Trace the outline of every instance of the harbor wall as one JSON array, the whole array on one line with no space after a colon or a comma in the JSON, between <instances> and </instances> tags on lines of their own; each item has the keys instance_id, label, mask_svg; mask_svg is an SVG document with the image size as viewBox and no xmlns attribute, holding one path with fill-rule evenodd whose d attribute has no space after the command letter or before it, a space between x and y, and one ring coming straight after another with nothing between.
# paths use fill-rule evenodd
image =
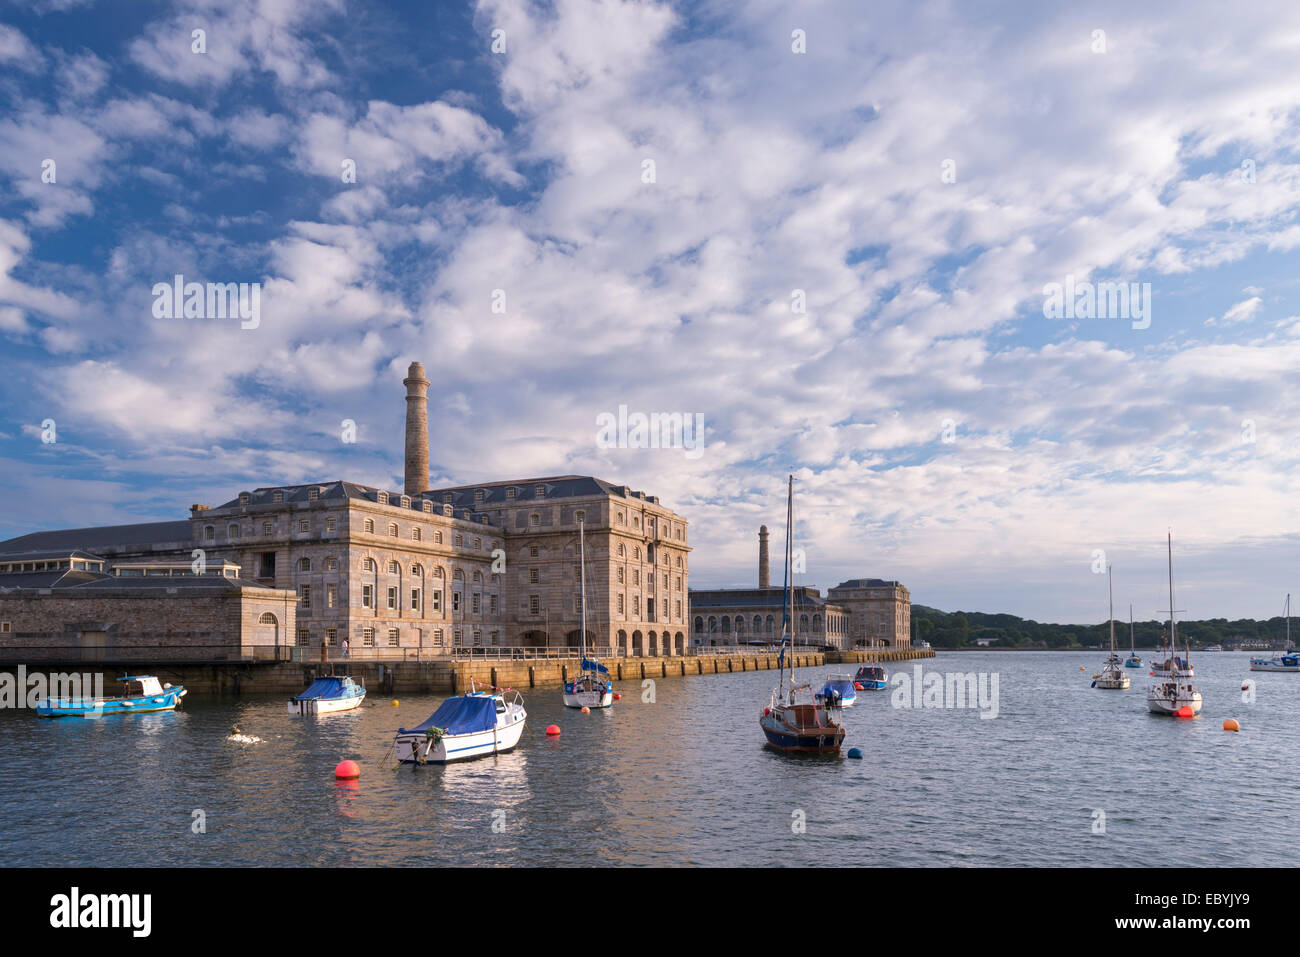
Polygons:
<instances>
[{"instance_id":1,"label":"harbor wall","mask_svg":"<svg viewBox=\"0 0 1300 957\"><path fill-rule=\"evenodd\" d=\"M348 673L362 681L373 694L454 694L470 689L471 679L477 687L510 687L525 691L531 688L557 687L581 670L576 658L472 660L447 658L387 662L357 659L329 662L249 662L237 664L182 664L133 662L121 667L79 660L61 664L45 662L27 669L27 674L57 672L103 672L106 690L122 672L154 674L164 681L183 685L195 696L267 694L294 696L321 674ZM613 680L632 681L777 670L778 654L766 652L757 654L722 654L605 659ZM802 652L792 656L796 668L873 661L894 661L933 657L934 651L926 649L865 652ZM17 667L3 666L0 671L15 674Z\"/></svg>"}]
</instances>

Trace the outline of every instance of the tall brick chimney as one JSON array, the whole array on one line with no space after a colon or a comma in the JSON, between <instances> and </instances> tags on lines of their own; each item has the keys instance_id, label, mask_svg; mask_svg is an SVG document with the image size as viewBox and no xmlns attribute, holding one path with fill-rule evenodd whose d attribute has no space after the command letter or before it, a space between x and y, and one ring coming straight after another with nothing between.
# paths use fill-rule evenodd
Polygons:
<instances>
[{"instance_id":1,"label":"tall brick chimney","mask_svg":"<svg viewBox=\"0 0 1300 957\"><path fill-rule=\"evenodd\" d=\"M423 365L419 362L412 362L408 370L408 377L402 381L407 389L406 400L407 404L405 438L405 493L410 496L421 494L429 488L428 424L427 411L427 393L430 382L426 377Z\"/></svg>"},{"instance_id":2,"label":"tall brick chimney","mask_svg":"<svg viewBox=\"0 0 1300 957\"><path fill-rule=\"evenodd\" d=\"M768 530L765 525L760 527L759 534L759 587L765 589L770 587Z\"/></svg>"}]
</instances>

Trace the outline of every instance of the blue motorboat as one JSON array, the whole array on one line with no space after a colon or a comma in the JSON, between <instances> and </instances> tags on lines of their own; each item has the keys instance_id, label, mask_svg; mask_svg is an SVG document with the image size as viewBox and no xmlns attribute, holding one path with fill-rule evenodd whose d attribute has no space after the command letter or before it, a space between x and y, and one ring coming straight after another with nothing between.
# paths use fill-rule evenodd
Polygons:
<instances>
[{"instance_id":1,"label":"blue motorboat","mask_svg":"<svg viewBox=\"0 0 1300 957\"><path fill-rule=\"evenodd\" d=\"M876 664L868 664L858 669L854 679L859 688L864 691L885 690L887 686L887 676L884 668Z\"/></svg>"},{"instance_id":2,"label":"blue motorboat","mask_svg":"<svg viewBox=\"0 0 1300 957\"><path fill-rule=\"evenodd\" d=\"M836 707L845 708L850 707L856 702L856 694L854 678L846 674L831 674L820 691L815 696L818 702L828 707Z\"/></svg>"},{"instance_id":3,"label":"blue motorboat","mask_svg":"<svg viewBox=\"0 0 1300 957\"><path fill-rule=\"evenodd\" d=\"M358 708L362 703L366 695L366 689L348 676L327 676L316 679L306 690L288 701L288 710L290 714L303 715L332 713Z\"/></svg>"},{"instance_id":4,"label":"blue motorboat","mask_svg":"<svg viewBox=\"0 0 1300 957\"><path fill-rule=\"evenodd\" d=\"M112 715L140 714L175 710L187 692L181 685L162 684L156 676L124 676L118 680L122 683L122 694L111 697L86 696L48 699L37 705L36 712L38 717L56 718L63 717L98 717Z\"/></svg>"}]
</instances>

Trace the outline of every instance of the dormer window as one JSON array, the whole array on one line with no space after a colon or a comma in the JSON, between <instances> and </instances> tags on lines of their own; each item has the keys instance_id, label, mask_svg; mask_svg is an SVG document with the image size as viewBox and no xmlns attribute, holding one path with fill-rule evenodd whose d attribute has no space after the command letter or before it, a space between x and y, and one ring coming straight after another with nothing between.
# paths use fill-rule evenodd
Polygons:
<instances>
[{"instance_id":1,"label":"dormer window","mask_svg":"<svg viewBox=\"0 0 1300 957\"><path fill-rule=\"evenodd\" d=\"M239 503L242 505L249 505L251 498L250 493L246 492L241 492L239 495Z\"/></svg>"},{"instance_id":2,"label":"dormer window","mask_svg":"<svg viewBox=\"0 0 1300 957\"><path fill-rule=\"evenodd\" d=\"M546 486L543 484L539 484L535 486L535 496L539 498L544 498L546 494Z\"/></svg>"},{"instance_id":3,"label":"dormer window","mask_svg":"<svg viewBox=\"0 0 1300 957\"><path fill-rule=\"evenodd\" d=\"M318 500L319 496L319 489L314 487L308 490L308 499L310 502L314 502Z\"/></svg>"},{"instance_id":4,"label":"dormer window","mask_svg":"<svg viewBox=\"0 0 1300 957\"><path fill-rule=\"evenodd\" d=\"M453 497L452 493L444 493L441 500L445 503L449 503L452 502Z\"/></svg>"},{"instance_id":5,"label":"dormer window","mask_svg":"<svg viewBox=\"0 0 1300 957\"><path fill-rule=\"evenodd\" d=\"M477 503L483 502L485 498L485 490L481 489L477 489L474 493L474 501Z\"/></svg>"},{"instance_id":6,"label":"dormer window","mask_svg":"<svg viewBox=\"0 0 1300 957\"><path fill-rule=\"evenodd\" d=\"M388 496L387 492L383 491L378 491L376 497L376 499L379 504L388 504Z\"/></svg>"},{"instance_id":7,"label":"dormer window","mask_svg":"<svg viewBox=\"0 0 1300 957\"><path fill-rule=\"evenodd\" d=\"M452 517L453 511L452 506L448 505L443 505L443 514L448 517Z\"/></svg>"},{"instance_id":8,"label":"dormer window","mask_svg":"<svg viewBox=\"0 0 1300 957\"><path fill-rule=\"evenodd\" d=\"M284 502L284 495L282 491L277 490L273 494L273 503L279 504Z\"/></svg>"},{"instance_id":9,"label":"dormer window","mask_svg":"<svg viewBox=\"0 0 1300 957\"><path fill-rule=\"evenodd\" d=\"M411 501L410 497L406 495L402 495L400 499L401 507L405 508L409 508L411 505Z\"/></svg>"},{"instance_id":10,"label":"dormer window","mask_svg":"<svg viewBox=\"0 0 1300 957\"><path fill-rule=\"evenodd\" d=\"M506 497L508 500L512 500L516 498L517 491L514 487L510 487L506 489Z\"/></svg>"},{"instance_id":11,"label":"dormer window","mask_svg":"<svg viewBox=\"0 0 1300 957\"><path fill-rule=\"evenodd\" d=\"M432 509L432 503L428 500L423 500L421 504L423 512L427 513L431 513Z\"/></svg>"}]
</instances>

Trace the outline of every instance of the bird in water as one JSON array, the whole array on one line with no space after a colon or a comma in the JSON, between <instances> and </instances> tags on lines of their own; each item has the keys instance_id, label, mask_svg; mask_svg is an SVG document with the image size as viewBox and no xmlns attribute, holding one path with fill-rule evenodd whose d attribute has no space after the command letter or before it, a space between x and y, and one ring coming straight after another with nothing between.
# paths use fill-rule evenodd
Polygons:
<instances>
[{"instance_id":1,"label":"bird in water","mask_svg":"<svg viewBox=\"0 0 1300 957\"><path fill-rule=\"evenodd\" d=\"M244 734L237 725L231 725L231 733L226 740L247 744L263 742L261 738Z\"/></svg>"}]
</instances>

